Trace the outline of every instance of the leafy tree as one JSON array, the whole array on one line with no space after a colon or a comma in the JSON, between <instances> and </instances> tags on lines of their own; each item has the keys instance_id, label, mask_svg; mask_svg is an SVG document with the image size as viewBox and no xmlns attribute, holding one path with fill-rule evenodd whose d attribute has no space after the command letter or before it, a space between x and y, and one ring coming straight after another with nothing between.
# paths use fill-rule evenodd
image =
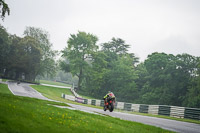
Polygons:
<instances>
[{"instance_id":1,"label":"leafy tree","mask_svg":"<svg viewBox=\"0 0 200 133\"><path fill-rule=\"evenodd\" d=\"M42 57L41 52L38 41L37 42L34 38L27 36L25 37L19 42L21 46L21 53L19 54L22 54L22 58L21 62L22 61L21 65L24 66L23 70L25 74L26 80L33 81L35 81L36 76L39 74L40 66L40 62ZM18 66L20 66L19 64Z\"/></svg>"},{"instance_id":2,"label":"leafy tree","mask_svg":"<svg viewBox=\"0 0 200 133\"><path fill-rule=\"evenodd\" d=\"M136 81L137 84L139 88L139 93L141 97L136 101L142 103L154 104L158 104L175 105L180 106L184 105L184 101L187 101L187 97L190 86L192 82L190 82L194 79L196 74L198 61L196 57L186 54L179 55L175 56L170 54L168 55L164 53L154 53L150 55L149 55L147 61L146 59L143 66L138 65L137 69L141 70L137 72L140 78Z\"/></svg>"},{"instance_id":3,"label":"leafy tree","mask_svg":"<svg viewBox=\"0 0 200 133\"><path fill-rule=\"evenodd\" d=\"M86 95L90 95L94 97L102 98L101 95L104 95L105 90L101 88L104 83L104 78L107 72L107 66L108 62L104 59L106 59L106 55L103 52L99 51L92 54L92 60L90 65L90 69L88 69L86 74L85 75L85 80L83 88L85 90L81 92Z\"/></svg>"},{"instance_id":4,"label":"leafy tree","mask_svg":"<svg viewBox=\"0 0 200 133\"><path fill-rule=\"evenodd\" d=\"M3 75L8 66L8 57L10 49L10 40L9 35L5 28L4 27L0 25L0 76Z\"/></svg>"},{"instance_id":5,"label":"leafy tree","mask_svg":"<svg viewBox=\"0 0 200 133\"><path fill-rule=\"evenodd\" d=\"M85 76L84 76L86 72L89 67L89 61L90 61L92 57L91 55L96 51L97 51L98 47L96 44L96 43L98 39L97 37L91 34L83 32L78 32L78 34L72 34L67 43L68 43L68 47L63 51L63 57L67 58L69 60L69 64L65 63L62 64L62 69L68 72L71 72L73 76L77 76L79 80L78 81L78 88L81 89L83 80L84 80Z\"/></svg>"},{"instance_id":6,"label":"leafy tree","mask_svg":"<svg viewBox=\"0 0 200 133\"><path fill-rule=\"evenodd\" d=\"M164 53L154 53L150 55L149 55L147 60L145 60L144 64L149 74L147 77L148 78L146 84L144 84L148 86L144 86L142 89L143 94L146 100L142 101L145 102L147 102L151 104L157 104L155 103L162 104L175 105L179 105L181 104L179 90L176 90L182 88L177 80L178 76L182 76L178 72L176 66L176 57L170 54L171 55L168 55ZM150 97L152 95L155 97ZM151 95L147 95L149 94L147 93L151 94ZM149 100L148 97L146 96L150 96L149 97Z\"/></svg>"},{"instance_id":7,"label":"leafy tree","mask_svg":"<svg viewBox=\"0 0 200 133\"><path fill-rule=\"evenodd\" d=\"M109 62L116 61L118 58L119 57L126 55L130 55L128 56L131 57L133 60L132 59L133 65L139 62L137 57L133 54L135 53L128 53L128 49L130 48L130 45L125 43L125 41L119 38L112 38L110 42L104 43L100 46L102 46L102 51L107 55L107 59L105 59ZM108 64L108 67L110 67L110 64Z\"/></svg>"},{"instance_id":8,"label":"leafy tree","mask_svg":"<svg viewBox=\"0 0 200 133\"><path fill-rule=\"evenodd\" d=\"M18 79L20 75L23 71L22 69L24 68L25 64L21 64L23 63L21 62L24 55L23 50L21 47L20 43L18 42L20 42L22 38L19 37L15 35L11 35L10 37L11 41L11 43L9 51L7 64L8 66L5 72L5 76L8 77Z\"/></svg>"},{"instance_id":9,"label":"leafy tree","mask_svg":"<svg viewBox=\"0 0 200 133\"><path fill-rule=\"evenodd\" d=\"M40 49L41 49L41 53L42 57L41 60L40 69L38 74L42 76L45 76L45 74L51 75L51 76L55 75L56 71L56 64L55 59L54 59L57 53L57 51L52 50L52 45L49 40L49 36L48 32L42 29L33 27L26 27L26 30L24 31L24 35L29 36L33 38L37 41L38 41Z\"/></svg>"},{"instance_id":10,"label":"leafy tree","mask_svg":"<svg viewBox=\"0 0 200 133\"><path fill-rule=\"evenodd\" d=\"M125 44L125 41L119 38L112 38L112 41L107 43L103 43L102 45L102 47L103 45L102 50L106 52L107 51L115 53L121 55L127 54L128 50L128 48L131 46L127 44Z\"/></svg>"},{"instance_id":11,"label":"leafy tree","mask_svg":"<svg viewBox=\"0 0 200 133\"><path fill-rule=\"evenodd\" d=\"M9 5L5 3L4 0L0 0L0 16L2 19L3 21L6 14L7 12L8 16L10 14L10 10L8 6Z\"/></svg>"},{"instance_id":12,"label":"leafy tree","mask_svg":"<svg viewBox=\"0 0 200 133\"><path fill-rule=\"evenodd\" d=\"M34 38L27 36L23 38L20 38L14 35L15 36L11 36L12 40L11 51L10 49L9 60L9 66L8 73L10 73L9 77L17 79L20 79L23 73L25 75L25 79L30 81L34 81L36 76L38 73L40 68L41 52L39 45L39 44Z\"/></svg>"},{"instance_id":13,"label":"leafy tree","mask_svg":"<svg viewBox=\"0 0 200 133\"><path fill-rule=\"evenodd\" d=\"M137 78L137 76L134 69L133 70L132 60L133 59L128 56L123 56L119 58L118 59L118 60L114 62L113 61L112 69L109 69L109 70L106 75L104 81L105 79L105 83L104 86L107 91L109 90L113 91L116 95L118 100L121 101L133 102L136 98L137 100L138 94L137 86L135 82L135 81Z\"/></svg>"},{"instance_id":14,"label":"leafy tree","mask_svg":"<svg viewBox=\"0 0 200 133\"><path fill-rule=\"evenodd\" d=\"M102 44L102 50L106 55L106 59L105 59L108 63L107 67L107 71L104 78L104 83L102 86L103 89L104 87L104 93L109 90L113 91L115 93L119 100L133 101L137 96L137 87L134 81L136 78L137 80L137 76L134 70L134 65L137 61L138 63L138 58L135 57L133 53L128 53L128 48L130 47L129 45L125 43L125 41L119 38L115 39L116 38L112 38L111 42L105 43Z\"/></svg>"},{"instance_id":15,"label":"leafy tree","mask_svg":"<svg viewBox=\"0 0 200 133\"><path fill-rule=\"evenodd\" d=\"M185 106L197 108L200 108L200 77L199 74L196 78L191 81L191 84L188 90L188 92L186 96L186 98L183 104Z\"/></svg>"},{"instance_id":16,"label":"leafy tree","mask_svg":"<svg viewBox=\"0 0 200 133\"><path fill-rule=\"evenodd\" d=\"M77 77L73 77L71 73L65 73L64 71L60 70L59 70L56 75L55 80L57 81L61 81L72 85L73 83L76 87L77 86L78 78Z\"/></svg>"},{"instance_id":17,"label":"leafy tree","mask_svg":"<svg viewBox=\"0 0 200 133\"><path fill-rule=\"evenodd\" d=\"M181 56L185 64L180 67L179 65L179 69L183 69L182 72L183 73L188 73L189 81L187 88L188 88L185 93L186 93L183 104L184 106L193 107L199 108L200 106L200 57L196 57L186 54L183 55L179 55L180 58Z\"/></svg>"}]
</instances>

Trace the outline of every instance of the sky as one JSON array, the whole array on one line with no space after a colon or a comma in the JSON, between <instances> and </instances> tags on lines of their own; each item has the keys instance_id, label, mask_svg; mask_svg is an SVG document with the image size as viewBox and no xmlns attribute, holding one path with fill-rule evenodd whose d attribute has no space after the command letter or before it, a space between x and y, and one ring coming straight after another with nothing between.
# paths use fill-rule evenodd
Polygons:
<instances>
[{"instance_id":1,"label":"sky","mask_svg":"<svg viewBox=\"0 0 200 133\"><path fill-rule=\"evenodd\" d=\"M129 50L130 53L135 53L136 56L140 58L140 61L144 61L148 56L154 52L162 52L175 55L185 53L195 56L200 56L200 0L4 0L10 6L10 15L5 17L4 21L0 20L0 24L4 26L9 33L23 37L23 33L26 27L29 26L40 28L47 31L50 35L50 40L53 45L53 49L58 50L63 50L67 45L67 41L71 34L77 34L80 30L97 36L99 40L97 43L99 45L103 43L111 41L113 37L122 39L131 46Z\"/></svg>"}]
</instances>

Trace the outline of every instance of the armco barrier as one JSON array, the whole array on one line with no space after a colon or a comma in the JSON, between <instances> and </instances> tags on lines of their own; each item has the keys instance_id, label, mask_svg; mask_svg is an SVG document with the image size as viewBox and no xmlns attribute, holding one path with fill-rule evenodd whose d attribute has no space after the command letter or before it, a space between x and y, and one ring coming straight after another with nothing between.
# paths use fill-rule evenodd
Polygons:
<instances>
[{"instance_id":1,"label":"armco barrier","mask_svg":"<svg viewBox=\"0 0 200 133\"><path fill-rule=\"evenodd\" d=\"M140 104L132 104L132 111L135 112L139 112Z\"/></svg>"},{"instance_id":2,"label":"armco barrier","mask_svg":"<svg viewBox=\"0 0 200 133\"><path fill-rule=\"evenodd\" d=\"M185 107L171 106L170 115L172 117L180 118L184 118L184 115Z\"/></svg>"},{"instance_id":3,"label":"armco barrier","mask_svg":"<svg viewBox=\"0 0 200 133\"><path fill-rule=\"evenodd\" d=\"M131 107L132 109L132 104L130 103L124 103L124 110L128 111L132 111L132 110Z\"/></svg>"},{"instance_id":4,"label":"armco barrier","mask_svg":"<svg viewBox=\"0 0 200 133\"><path fill-rule=\"evenodd\" d=\"M148 111L149 105L147 105L141 104L139 108L139 112L142 113L148 113Z\"/></svg>"},{"instance_id":5,"label":"armco barrier","mask_svg":"<svg viewBox=\"0 0 200 133\"><path fill-rule=\"evenodd\" d=\"M104 100L101 100L100 105L102 108L104 105Z\"/></svg>"},{"instance_id":6,"label":"armco barrier","mask_svg":"<svg viewBox=\"0 0 200 133\"><path fill-rule=\"evenodd\" d=\"M101 100L96 100L96 106L100 106L101 104Z\"/></svg>"},{"instance_id":7,"label":"armco barrier","mask_svg":"<svg viewBox=\"0 0 200 133\"><path fill-rule=\"evenodd\" d=\"M115 108L117 108L117 102L115 102Z\"/></svg>"},{"instance_id":8,"label":"armco barrier","mask_svg":"<svg viewBox=\"0 0 200 133\"><path fill-rule=\"evenodd\" d=\"M116 102L115 104L115 108L118 109L129 111L137 112L146 113L157 115L163 115L173 117L182 118L186 118L191 119L200 120L200 109L198 108L190 108L174 106L160 105L153 105L139 104L135 104L120 102ZM104 106L104 100L89 99L85 99L78 97L73 96L64 94L62 94L61 97L70 100L75 101L80 103L92 105L99 106Z\"/></svg>"},{"instance_id":9,"label":"armco barrier","mask_svg":"<svg viewBox=\"0 0 200 133\"><path fill-rule=\"evenodd\" d=\"M159 105L149 105L148 113L150 114L157 115L158 115L158 113Z\"/></svg>"},{"instance_id":10,"label":"armco barrier","mask_svg":"<svg viewBox=\"0 0 200 133\"><path fill-rule=\"evenodd\" d=\"M74 96L68 95L64 95L65 97L65 99L73 101L76 101L76 97Z\"/></svg>"},{"instance_id":11,"label":"armco barrier","mask_svg":"<svg viewBox=\"0 0 200 133\"><path fill-rule=\"evenodd\" d=\"M158 114L161 115L170 116L170 111L171 107L166 105L159 105L159 107Z\"/></svg>"},{"instance_id":12,"label":"armco barrier","mask_svg":"<svg viewBox=\"0 0 200 133\"><path fill-rule=\"evenodd\" d=\"M92 99L88 99L88 103L86 104L91 105L91 103Z\"/></svg>"},{"instance_id":13,"label":"armco barrier","mask_svg":"<svg viewBox=\"0 0 200 133\"><path fill-rule=\"evenodd\" d=\"M198 120L200 120L200 109L194 108L185 108L184 117L185 118L193 119Z\"/></svg>"},{"instance_id":14,"label":"armco barrier","mask_svg":"<svg viewBox=\"0 0 200 133\"><path fill-rule=\"evenodd\" d=\"M84 99L84 103L83 101L84 104L88 104L88 99Z\"/></svg>"},{"instance_id":15,"label":"armco barrier","mask_svg":"<svg viewBox=\"0 0 200 133\"><path fill-rule=\"evenodd\" d=\"M116 108L119 109L124 109L124 102L117 102L117 104Z\"/></svg>"},{"instance_id":16,"label":"armco barrier","mask_svg":"<svg viewBox=\"0 0 200 133\"><path fill-rule=\"evenodd\" d=\"M91 105L95 105L96 107L96 100L91 100Z\"/></svg>"},{"instance_id":17,"label":"armco barrier","mask_svg":"<svg viewBox=\"0 0 200 133\"><path fill-rule=\"evenodd\" d=\"M84 101L84 99L79 97L78 98L77 96L75 101L79 103L83 103Z\"/></svg>"}]
</instances>

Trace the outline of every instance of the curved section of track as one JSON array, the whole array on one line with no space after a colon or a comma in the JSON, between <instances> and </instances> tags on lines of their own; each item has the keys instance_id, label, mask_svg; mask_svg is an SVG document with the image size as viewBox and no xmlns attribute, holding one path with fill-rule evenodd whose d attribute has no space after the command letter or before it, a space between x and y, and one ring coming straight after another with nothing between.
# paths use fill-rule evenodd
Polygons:
<instances>
[{"instance_id":1,"label":"curved section of track","mask_svg":"<svg viewBox=\"0 0 200 133\"><path fill-rule=\"evenodd\" d=\"M66 103L69 105L74 108L78 110L92 112L98 113L115 117L126 120L138 122L143 123L149 125L151 125L165 129L177 132L186 133L199 133L200 131L200 125L198 124L191 123L172 120L160 118L146 116L131 114L118 112L114 111L114 112L103 111L103 109L98 109L84 106L72 104ZM35 90L29 86L31 84L23 83L22 83L18 85L17 84L16 82L8 82L8 86L11 91L14 95L30 97L46 100L50 100L51 99L49 99L45 97L40 93ZM51 101L55 101L53 100L51 100Z\"/></svg>"}]
</instances>

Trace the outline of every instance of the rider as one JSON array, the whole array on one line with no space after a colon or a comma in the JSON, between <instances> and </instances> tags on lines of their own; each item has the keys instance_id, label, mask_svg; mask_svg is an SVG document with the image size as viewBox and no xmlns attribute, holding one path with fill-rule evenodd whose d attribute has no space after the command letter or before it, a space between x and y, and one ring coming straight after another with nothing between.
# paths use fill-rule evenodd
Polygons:
<instances>
[{"instance_id":1,"label":"rider","mask_svg":"<svg viewBox=\"0 0 200 133\"><path fill-rule=\"evenodd\" d=\"M109 91L108 92L104 97L103 100L104 98L104 103L108 102L107 101L107 98L110 97L113 99L114 99L114 103L115 101L115 94L114 96L113 92Z\"/></svg>"}]
</instances>

